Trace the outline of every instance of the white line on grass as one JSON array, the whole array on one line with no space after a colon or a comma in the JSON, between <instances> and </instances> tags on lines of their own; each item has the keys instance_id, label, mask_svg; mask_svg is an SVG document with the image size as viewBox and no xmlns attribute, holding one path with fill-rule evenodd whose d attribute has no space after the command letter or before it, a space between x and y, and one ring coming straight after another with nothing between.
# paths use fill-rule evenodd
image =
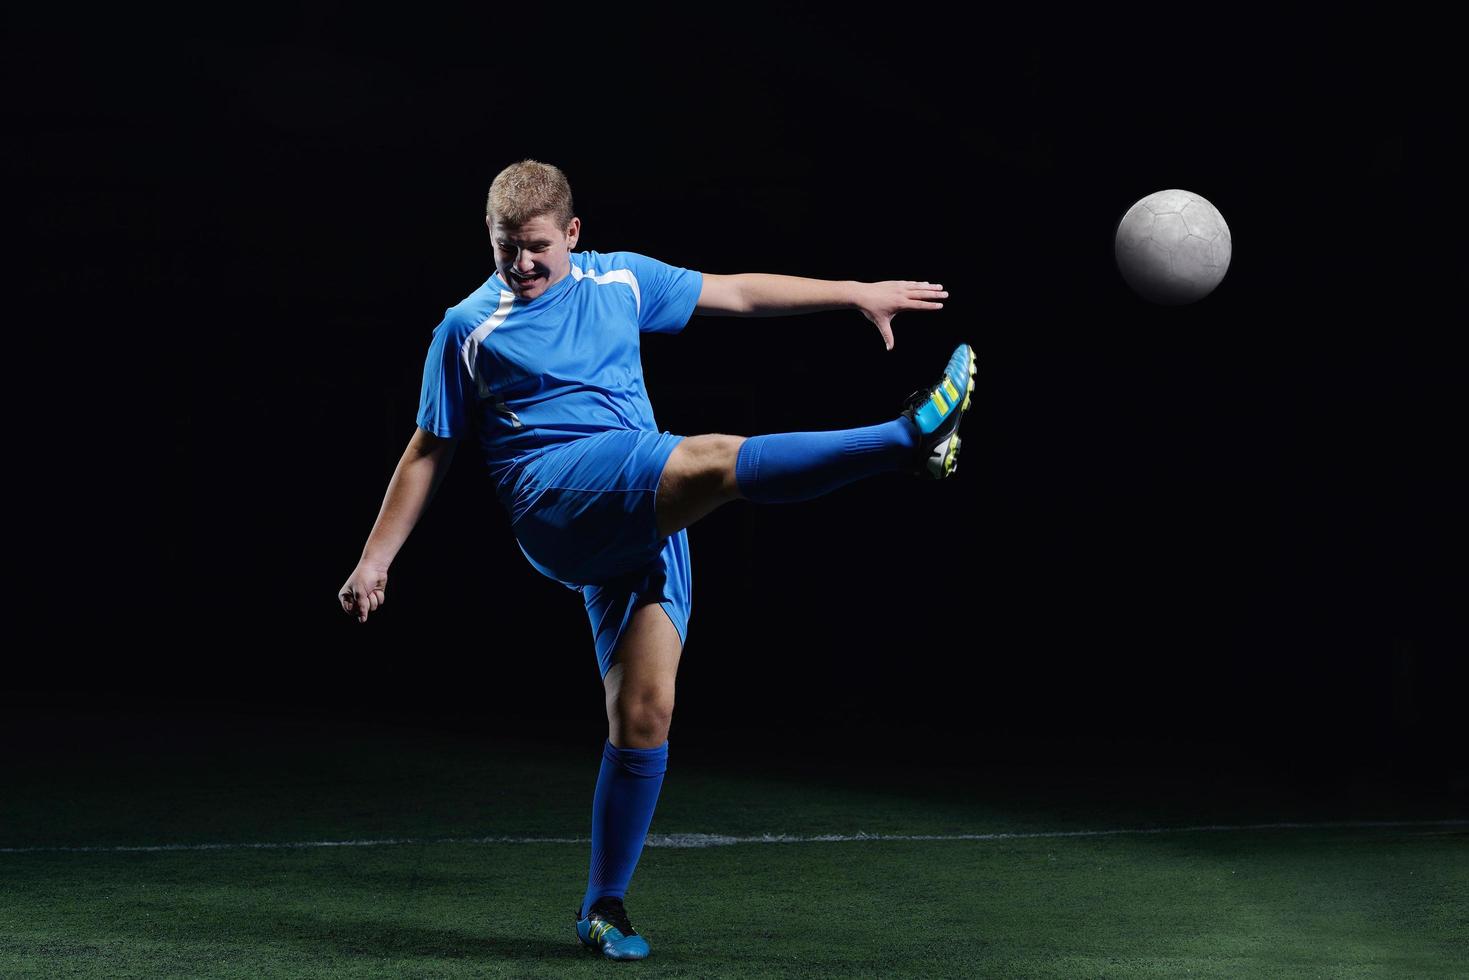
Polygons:
<instances>
[{"instance_id":1,"label":"white line on grass","mask_svg":"<svg viewBox=\"0 0 1469 980\"><path fill-rule=\"evenodd\" d=\"M1196 826L1091 830L916 835L867 833L815 835L768 834L752 836L689 833L648 835L647 847L694 848L743 844L828 843L867 841L996 841L1029 839L1283 830L1311 830L1458 827L1469 826L1469 820L1454 819L1429 821L1280 822L1243 825L1200 825ZM91 846L0 847L0 853L100 852L105 853L267 849L292 849L442 844L587 844L590 837L523 837L493 836L468 838L391 838L359 840Z\"/></svg>"}]
</instances>

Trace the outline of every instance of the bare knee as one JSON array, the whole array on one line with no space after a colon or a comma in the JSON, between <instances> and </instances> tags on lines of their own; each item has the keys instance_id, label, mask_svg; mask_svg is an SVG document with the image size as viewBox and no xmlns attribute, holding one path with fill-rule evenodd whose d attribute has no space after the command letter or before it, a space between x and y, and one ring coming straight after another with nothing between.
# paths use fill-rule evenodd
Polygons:
<instances>
[{"instance_id":1,"label":"bare knee","mask_svg":"<svg viewBox=\"0 0 1469 980\"><path fill-rule=\"evenodd\" d=\"M675 466L672 475L675 479L702 487L705 491L736 493L735 470L739 449L747 437L714 433L686 437L675 451L682 457Z\"/></svg>"},{"instance_id":2,"label":"bare knee","mask_svg":"<svg viewBox=\"0 0 1469 980\"><path fill-rule=\"evenodd\" d=\"M608 705L610 736L613 744L619 747L655 748L667 740L674 706L674 693L671 685L648 685L635 688L628 686L619 691Z\"/></svg>"},{"instance_id":3,"label":"bare knee","mask_svg":"<svg viewBox=\"0 0 1469 980\"><path fill-rule=\"evenodd\" d=\"M719 434L708 434L683 438L669 458L660 477L657 493L657 520L659 534L666 536L686 527L724 504L740 497L735 472L737 456L746 437Z\"/></svg>"}]
</instances>

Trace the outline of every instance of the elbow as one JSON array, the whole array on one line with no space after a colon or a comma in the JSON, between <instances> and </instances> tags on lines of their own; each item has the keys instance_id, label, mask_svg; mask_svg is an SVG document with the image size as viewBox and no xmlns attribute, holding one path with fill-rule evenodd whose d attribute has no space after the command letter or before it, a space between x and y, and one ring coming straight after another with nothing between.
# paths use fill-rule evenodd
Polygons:
<instances>
[{"instance_id":1,"label":"elbow","mask_svg":"<svg viewBox=\"0 0 1469 980\"><path fill-rule=\"evenodd\" d=\"M459 441L459 437L440 437L420 427L414 433L409 445L410 454L417 457L431 456L436 457L446 454L452 454Z\"/></svg>"}]
</instances>

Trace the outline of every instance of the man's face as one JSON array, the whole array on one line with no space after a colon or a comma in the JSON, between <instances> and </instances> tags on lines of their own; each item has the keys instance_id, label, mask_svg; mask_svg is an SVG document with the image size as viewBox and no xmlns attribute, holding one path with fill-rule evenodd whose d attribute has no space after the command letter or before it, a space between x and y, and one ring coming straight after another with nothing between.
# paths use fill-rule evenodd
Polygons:
<instances>
[{"instance_id":1,"label":"man's face","mask_svg":"<svg viewBox=\"0 0 1469 980\"><path fill-rule=\"evenodd\" d=\"M530 300L538 297L570 272L570 251L574 249L580 226L579 218L573 217L569 229L560 229L550 215L540 215L519 226L501 224L495 216L486 216L496 258L497 271L518 298Z\"/></svg>"}]
</instances>

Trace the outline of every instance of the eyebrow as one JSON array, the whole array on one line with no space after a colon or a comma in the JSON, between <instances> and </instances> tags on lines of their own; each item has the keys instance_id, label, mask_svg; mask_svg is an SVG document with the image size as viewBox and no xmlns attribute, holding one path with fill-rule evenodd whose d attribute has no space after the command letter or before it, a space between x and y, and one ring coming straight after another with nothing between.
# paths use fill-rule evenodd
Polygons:
<instances>
[{"instance_id":1,"label":"eyebrow","mask_svg":"<svg viewBox=\"0 0 1469 980\"><path fill-rule=\"evenodd\" d=\"M549 240L540 239L524 243L527 245L548 245L553 243ZM496 240L502 243L508 243L513 241L505 236L501 236Z\"/></svg>"}]
</instances>

